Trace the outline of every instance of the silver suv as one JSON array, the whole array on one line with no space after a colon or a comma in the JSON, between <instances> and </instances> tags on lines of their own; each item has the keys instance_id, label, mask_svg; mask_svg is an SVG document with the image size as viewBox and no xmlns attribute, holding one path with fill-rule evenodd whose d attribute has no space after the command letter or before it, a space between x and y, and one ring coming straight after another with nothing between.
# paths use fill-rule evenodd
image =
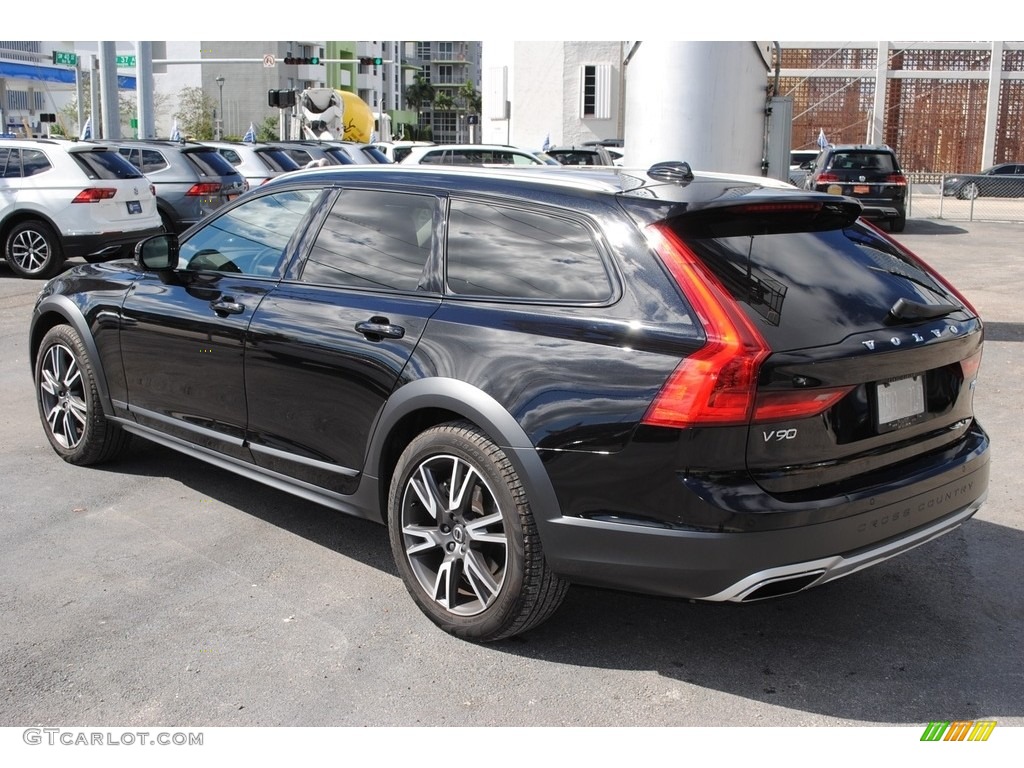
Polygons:
<instances>
[{"instance_id":1,"label":"silver suv","mask_svg":"<svg viewBox=\"0 0 1024 768\"><path fill-rule=\"evenodd\" d=\"M181 233L249 188L243 176L214 150L201 143L163 140L122 140L115 143L119 152L155 184L160 216L166 232Z\"/></svg>"},{"instance_id":2,"label":"silver suv","mask_svg":"<svg viewBox=\"0 0 1024 768\"><path fill-rule=\"evenodd\" d=\"M237 171L242 174L250 188L257 188L272 178L288 171L299 169L301 166L280 147L264 143L233 142L227 141L208 141L203 144L215 150Z\"/></svg>"},{"instance_id":3,"label":"silver suv","mask_svg":"<svg viewBox=\"0 0 1024 768\"><path fill-rule=\"evenodd\" d=\"M60 272L67 258L81 257L93 262L128 254L138 240L161 231L154 186L110 145L54 139L0 139L0 242L3 256L12 272L22 278L47 278Z\"/></svg>"}]
</instances>

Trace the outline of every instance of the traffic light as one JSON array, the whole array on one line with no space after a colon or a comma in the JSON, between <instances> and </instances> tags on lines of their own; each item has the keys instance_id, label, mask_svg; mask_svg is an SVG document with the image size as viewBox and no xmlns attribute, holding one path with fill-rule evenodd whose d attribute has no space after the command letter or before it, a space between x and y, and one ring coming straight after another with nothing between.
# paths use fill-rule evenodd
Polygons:
<instances>
[{"instance_id":1,"label":"traffic light","mask_svg":"<svg viewBox=\"0 0 1024 768\"><path fill-rule=\"evenodd\" d=\"M296 57L286 56L284 59L284 64L289 65L318 65L322 63L319 57Z\"/></svg>"},{"instance_id":2,"label":"traffic light","mask_svg":"<svg viewBox=\"0 0 1024 768\"><path fill-rule=\"evenodd\" d=\"M368 66L370 65L379 66L383 63L383 59L380 57L369 57L365 56L359 58L360 65Z\"/></svg>"},{"instance_id":3,"label":"traffic light","mask_svg":"<svg viewBox=\"0 0 1024 768\"><path fill-rule=\"evenodd\" d=\"M280 89L270 89L268 92L268 105L271 107L284 108L296 105L296 95L294 90Z\"/></svg>"},{"instance_id":4,"label":"traffic light","mask_svg":"<svg viewBox=\"0 0 1024 768\"><path fill-rule=\"evenodd\" d=\"M57 119L55 113L39 113L39 121L42 123L56 123Z\"/></svg>"}]
</instances>

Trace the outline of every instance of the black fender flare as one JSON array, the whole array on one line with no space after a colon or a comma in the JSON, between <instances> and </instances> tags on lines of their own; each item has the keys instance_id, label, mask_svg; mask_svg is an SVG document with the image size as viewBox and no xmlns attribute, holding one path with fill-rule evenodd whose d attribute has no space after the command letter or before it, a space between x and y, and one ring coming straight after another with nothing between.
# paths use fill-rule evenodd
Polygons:
<instances>
[{"instance_id":1,"label":"black fender flare","mask_svg":"<svg viewBox=\"0 0 1024 768\"><path fill-rule=\"evenodd\" d=\"M432 377L409 382L395 391L382 410L374 427L365 463L366 473L379 482L382 456L389 437L402 419L421 409L442 409L455 413L479 426L506 454L514 466L525 489L542 538L546 522L562 517L553 485L537 450L520 424L497 400L469 383L445 377ZM386 520L386 510L381 511Z\"/></svg>"}]
</instances>

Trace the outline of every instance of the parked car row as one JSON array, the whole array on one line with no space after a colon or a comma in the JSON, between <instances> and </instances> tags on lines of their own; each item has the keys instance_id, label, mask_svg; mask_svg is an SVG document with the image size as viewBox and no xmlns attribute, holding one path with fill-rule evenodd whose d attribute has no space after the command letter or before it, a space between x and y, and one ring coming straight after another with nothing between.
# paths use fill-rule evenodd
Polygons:
<instances>
[{"instance_id":1,"label":"parked car row","mask_svg":"<svg viewBox=\"0 0 1024 768\"><path fill-rule=\"evenodd\" d=\"M90 262L128 255L137 241L157 230L181 234L248 190L257 187L283 173L317 165L388 163L387 157L367 143L315 141L255 143L219 141L188 141L122 139L106 141L80 141L53 139L0 139L0 242L4 259L15 274L25 278L47 278L61 271L67 259L81 256Z\"/></svg>"},{"instance_id":2,"label":"parked car row","mask_svg":"<svg viewBox=\"0 0 1024 768\"><path fill-rule=\"evenodd\" d=\"M61 271L67 258L81 257L94 261L128 254L137 241L162 229L155 185L111 145L53 139L0 139L0 239L4 259L12 272L21 278L48 278Z\"/></svg>"}]
</instances>

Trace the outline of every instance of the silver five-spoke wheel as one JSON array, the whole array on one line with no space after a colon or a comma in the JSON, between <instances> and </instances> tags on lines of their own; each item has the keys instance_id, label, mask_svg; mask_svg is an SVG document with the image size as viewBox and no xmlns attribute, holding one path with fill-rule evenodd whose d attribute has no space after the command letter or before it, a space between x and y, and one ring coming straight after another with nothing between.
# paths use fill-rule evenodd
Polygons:
<instances>
[{"instance_id":1,"label":"silver five-spoke wheel","mask_svg":"<svg viewBox=\"0 0 1024 768\"><path fill-rule=\"evenodd\" d=\"M407 481L402 501L401 522L406 555L421 587L441 606L455 615L472 616L480 613L493 603L500 591L506 575L508 545L502 513L491 489L473 466L457 456L441 455L431 457L419 464Z\"/></svg>"},{"instance_id":2,"label":"silver five-spoke wheel","mask_svg":"<svg viewBox=\"0 0 1024 768\"><path fill-rule=\"evenodd\" d=\"M551 571L547 564L525 487L510 457L476 426L468 422L453 422L428 428L410 441L396 463L390 486L388 519L393 556L407 589L422 611L442 629L459 637L480 641L491 641L509 637L537 626L554 612L565 595L568 584Z\"/></svg>"},{"instance_id":3,"label":"silver five-spoke wheel","mask_svg":"<svg viewBox=\"0 0 1024 768\"><path fill-rule=\"evenodd\" d=\"M42 411L53 437L62 448L75 449L83 438L87 422L87 409L83 379L75 356L69 348L62 344L54 344L45 351L40 370L39 394Z\"/></svg>"},{"instance_id":4,"label":"silver five-spoke wheel","mask_svg":"<svg viewBox=\"0 0 1024 768\"><path fill-rule=\"evenodd\" d=\"M130 435L108 419L101 408L96 369L78 332L69 325L56 325L43 336L35 353L35 379L39 414L47 437L54 450L67 462L80 465L99 463L113 458L127 447Z\"/></svg>"}]
</instances>

